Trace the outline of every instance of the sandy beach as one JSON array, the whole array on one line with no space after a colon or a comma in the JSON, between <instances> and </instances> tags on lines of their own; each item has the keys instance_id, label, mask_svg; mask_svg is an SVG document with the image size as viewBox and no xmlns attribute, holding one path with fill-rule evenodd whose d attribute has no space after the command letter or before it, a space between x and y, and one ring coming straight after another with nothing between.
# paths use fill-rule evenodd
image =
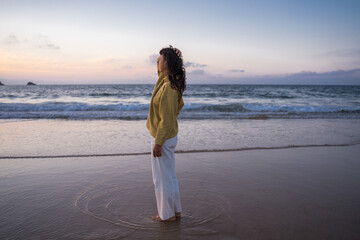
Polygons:
<instances>
[{"instance_id":1,"label":"sandy beach","mask_svg":"<svg viewBox=\"0 0 360 240\"><path fill-rule=\"evenodd\" d=\"M26 159L1 159L0 178L1 182L0 193L0 239L7 239L359 239L360 211L360 163L358 159L360 152L360 145L345 147L316 147L288 149L176 154L176 167L184 210L182 220L168 224L153 222L150 218L156 211L149 156L140 156Z\"/></svg>"}]
</instances>

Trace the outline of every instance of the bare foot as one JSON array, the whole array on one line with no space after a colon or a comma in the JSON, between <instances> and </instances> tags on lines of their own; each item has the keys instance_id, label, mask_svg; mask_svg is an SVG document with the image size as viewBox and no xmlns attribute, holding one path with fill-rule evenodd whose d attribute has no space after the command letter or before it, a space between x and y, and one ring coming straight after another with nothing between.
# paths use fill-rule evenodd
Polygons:
<instances>
[{"instance_id":1,"label":"bare foot","mask_svg":"<svg viewBox=\"0 0 360 240\"><path fill-rule=\"evenodd\" d=\"M152 220L162 222L169 222L176 221L176 216L174 216L165 220L163 220L158 216L160 215L155 215L157 216L154 216L153 215Z\"/></svg>"},{"instance_id":2,"label":"bare foot","mask_svg":"<svg viewBox=\"0 0 360 240\"><path fill-rule=\"evenodd\" d=\"M181 212L176 212L175 215L176 218L181 218Z\"/></svg>"}]
</instances>

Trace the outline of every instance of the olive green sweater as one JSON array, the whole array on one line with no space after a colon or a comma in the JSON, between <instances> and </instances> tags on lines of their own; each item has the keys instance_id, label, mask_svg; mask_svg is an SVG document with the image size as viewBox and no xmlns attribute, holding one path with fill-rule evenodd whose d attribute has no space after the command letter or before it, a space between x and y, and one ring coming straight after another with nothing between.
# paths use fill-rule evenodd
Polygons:
<instances>
[{"instance_id":1,"label":"olive green sweater","mask_svg":"<svg viewBox=\"0 0 360 240\"><path fill-rule=\"evenodd\" d=\"M167 74L158 71L158 80L156 84L151 98L150 105L149 114L147 120L146 125L150 133L155 139L155 144L162 146L167 139L171 138L176 136L178 132L178 127L177 118L184 104L183 100L178 91L172 88L169 80Z\"/></svg>"}]
</instances>

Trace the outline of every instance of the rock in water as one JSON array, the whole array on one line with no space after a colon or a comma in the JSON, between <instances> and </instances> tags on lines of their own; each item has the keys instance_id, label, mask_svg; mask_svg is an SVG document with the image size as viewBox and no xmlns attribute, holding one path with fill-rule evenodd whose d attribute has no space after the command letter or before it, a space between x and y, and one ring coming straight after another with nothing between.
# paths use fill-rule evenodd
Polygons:
<instances>
[{"instance_id":1,"label":"rock in water","mask_svg":"<svg viewBox=\"0 0 360 240\"><path fill-rule=\"evenodd\" d=\"M36 85L36 84L30 81L30 82L27 83L27 85Z\"/></svg>"},{"instance_id":2,"label":"rock in water","mask_svg":"<svg viewBox=\"0 0 360 240\"><path fill-rule=\"evenodd\" d=\"M0 80L0 85L5 85L1 82Z\"/></svg>"}]
</instances>

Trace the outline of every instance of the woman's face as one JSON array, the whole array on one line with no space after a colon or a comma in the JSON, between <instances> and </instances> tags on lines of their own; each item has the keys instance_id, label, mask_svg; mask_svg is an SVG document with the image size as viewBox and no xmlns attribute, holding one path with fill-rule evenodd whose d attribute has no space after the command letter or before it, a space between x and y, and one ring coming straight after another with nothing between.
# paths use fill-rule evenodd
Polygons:
<instances>
[{"instance_id":1,"label":"woman's face","mask_svg":"<svg viewBox=\"0 0 360 240\"><path fill-rule=\"evenodd\" d=\"M160 55L158 58L157 62L158 66L160 72L167 72L168 70L167 61L166 63L165 59L163 55Z\"/></svg>"}]
</instances>

